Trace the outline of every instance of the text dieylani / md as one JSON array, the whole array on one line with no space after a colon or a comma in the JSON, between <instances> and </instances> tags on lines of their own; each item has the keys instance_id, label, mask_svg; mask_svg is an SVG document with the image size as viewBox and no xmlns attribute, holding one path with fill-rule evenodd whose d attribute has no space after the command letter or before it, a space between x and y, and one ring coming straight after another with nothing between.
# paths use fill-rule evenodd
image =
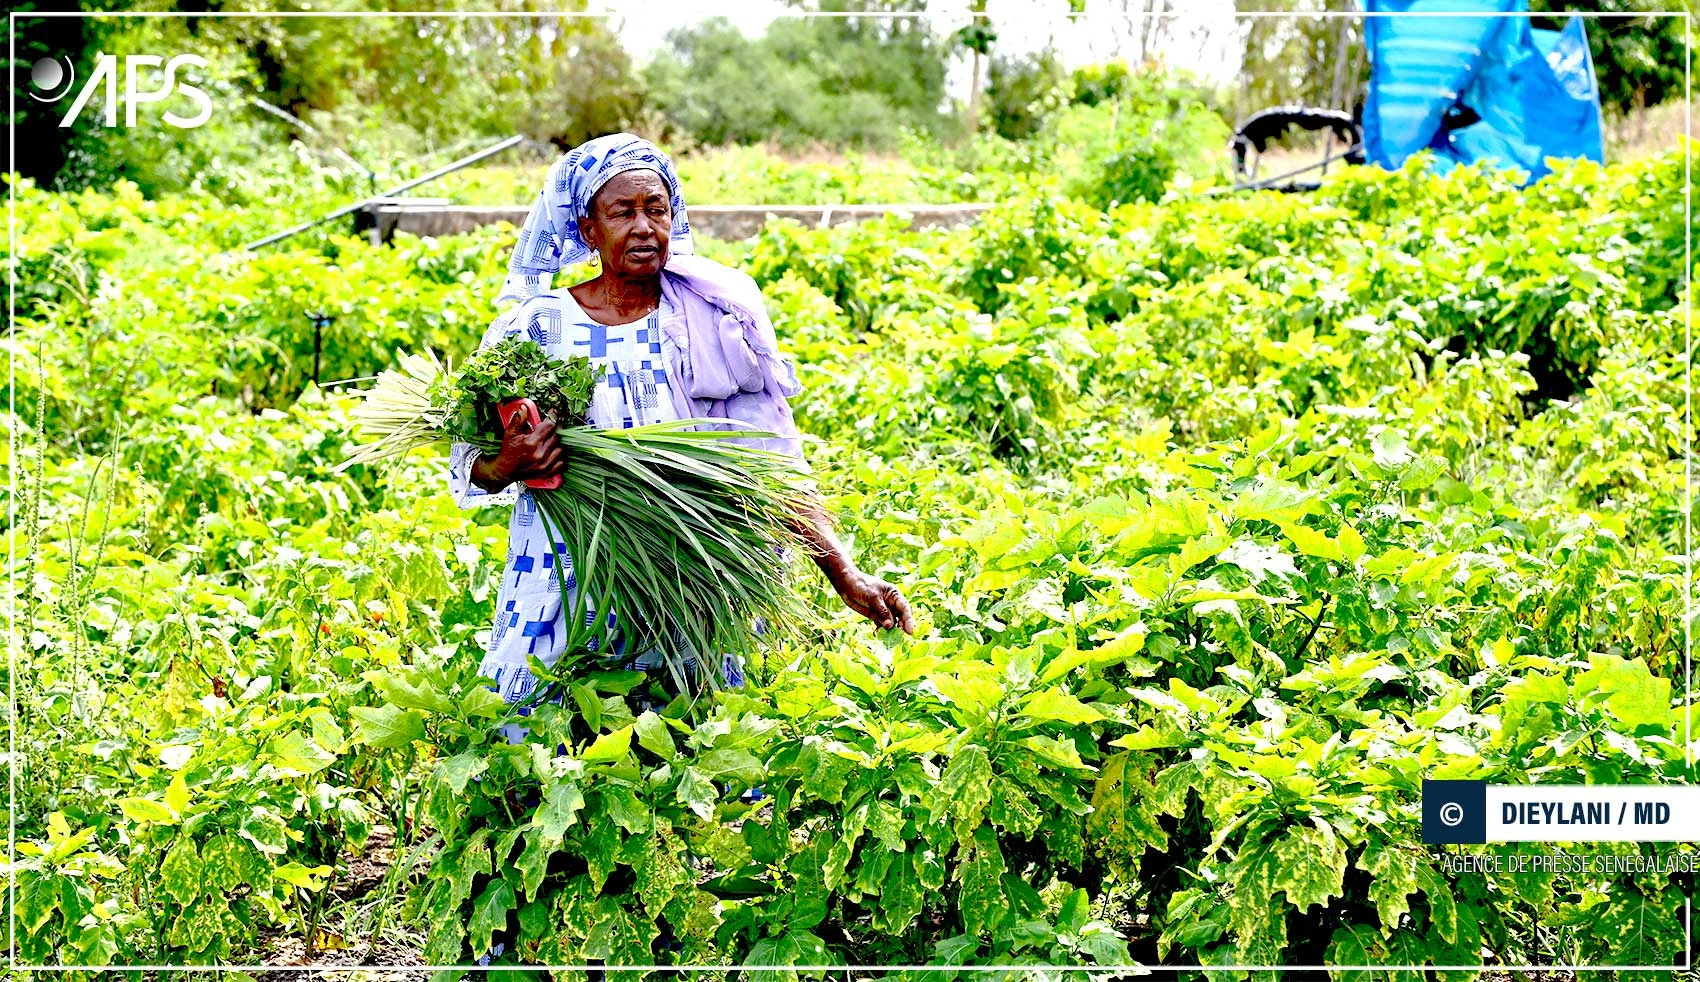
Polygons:
<instances>
[{"instance_id":1,"label":"text dieylani / md","mask_svg":"<svg viewBox=\"0 0 1700 982\"><path fill-rule=\"evenodd\" d=\"M1623 825L1627 817L1636 825L1662 825L1669 822L1670 806L1662 802L1633 802L1633 814L1629 813L1630 802L1618 802L1616 810L1610 801L1589 802L1501 802L1501 823L1505 825Z\"/></svg>"}]
</instances>

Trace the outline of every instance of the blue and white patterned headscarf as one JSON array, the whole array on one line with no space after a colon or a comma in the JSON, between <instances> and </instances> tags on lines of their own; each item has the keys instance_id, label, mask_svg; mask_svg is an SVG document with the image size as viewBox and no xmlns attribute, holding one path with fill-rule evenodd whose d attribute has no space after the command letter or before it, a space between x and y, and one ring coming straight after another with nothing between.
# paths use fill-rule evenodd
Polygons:
<instances>
[{"instance_id":1,"label":"blue and white patterned headscarf","mask_svg":"<svg viewBox=\"0 0 1700 982\"><path fill-rule=\"evenodd\" d=\"M562 267L587 261L596 253L581 238L577 220L587 215L592 196L613 177L630 170L645 169L657 172L670 192L673 222L668 250L670 257L692 254L690 227L680 185L670 158L655 145L630 133L617 133L593 139L573 149L552 166L540 195L520 233L498 301L522 302L549 290L552 275Z\"/></svg>"}]
</instances>

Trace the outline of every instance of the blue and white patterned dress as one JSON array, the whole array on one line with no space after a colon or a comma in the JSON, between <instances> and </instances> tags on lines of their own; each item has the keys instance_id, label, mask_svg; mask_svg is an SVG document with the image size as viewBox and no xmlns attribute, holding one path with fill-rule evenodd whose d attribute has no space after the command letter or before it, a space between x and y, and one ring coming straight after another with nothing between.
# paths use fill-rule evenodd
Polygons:
<instances>
[{"instance_id":1,"label":"blue and white patterned dress","mask_svg":"<svg viewBox=\"0 0 1700 982\"><path fill-rule=\"evenodd\" d=\"M530 655L551 666L564 650L561 583L554 566L558 562L566 572L567 605L575 603L576 583L564 543L552 542L545 532L531 493L520 482L492 494L469 480L477 451L469 444L456 444L451 451L450 485L458 504L465 508L494 503L513 503L509 547L495 607L495 619L479 673L492 679L506 702L525 702L537 685L526 663ZM587 356L593 364L605 366L603 382L596 389L587 415L589 424L604 428L626 428L677 419L665 366L672 363L673 343L662 323L680 315L663 296L661 307L641 320L612 327L593 320L565 289L538 295L495 320L481 343L481 349L510 336L528 336L555 357ZM742 678L735 661L729 659L722 671L729 685L741 684ZM631 667L650 668L658 663L652 651L633 659ZM507 731L511 742L523 740L524 729L512 724Z\"/></svg>"}]
</instances>

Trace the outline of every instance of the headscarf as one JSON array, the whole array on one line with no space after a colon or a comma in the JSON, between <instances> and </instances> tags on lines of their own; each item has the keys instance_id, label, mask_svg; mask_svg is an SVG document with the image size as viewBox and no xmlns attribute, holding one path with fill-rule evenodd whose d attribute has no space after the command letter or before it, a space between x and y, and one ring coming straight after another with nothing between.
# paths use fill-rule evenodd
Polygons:
<instances>
[{"instance_id":1,"label":"headscarf","mask_svg":"<svg viewBox=\"0 0 1700 982\"><path fill-rule=\"evenodd\" d=\"M670 193L673 223L668 248L670 257L692 254L690 227L681 188L671 159L653 143L626 132L595 138L573 149L552 166L537 200L521 231L498 302L521 302L548 290L553 273L564 267L587 261L595 254L579 233L578 220L588 215L591 199L611 178L631 170L646 169L657 172Z\"/></svg>"}]
</instances>

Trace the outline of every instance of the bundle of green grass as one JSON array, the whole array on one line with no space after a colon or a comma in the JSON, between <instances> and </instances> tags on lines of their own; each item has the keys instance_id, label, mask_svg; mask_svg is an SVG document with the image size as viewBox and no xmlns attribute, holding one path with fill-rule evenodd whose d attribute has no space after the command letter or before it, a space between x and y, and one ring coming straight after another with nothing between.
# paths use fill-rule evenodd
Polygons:
<instances>
[{"instance_id":1,"label":"bundle of green grass","mask_svg":"<svg viewBox=\"0 0 1700 982\"><path fill-rule=\"evenodd\" d=\"M394 458L422 447L466 442L492 454L502 446L497 407L513 399L531 399L541 415L553 418L566 463L556 489L530 488L546 531L572 558L577 591L569 591L563 564L553 566L565 597L575 597L566 619L566 648L552 674L566 674L608 650L608 617L586 617L586 609L616 611L626 653L659 650L679 686L689 686L688 657L697 653L747 652L756 632L797 623L807 610L788 570L792 551L803 546L794 519L810 493L794 459L744 442L773 433L697 426L725 420L687 419L623 429L602 429L585 423L591 395L602 373L585 358L555 359L529 339L509 338L479 351L458 373L449 371L430 353L400 355L399 369L383 372L352 413L360 443L338 469Z\"/></svg>"}]
</instances>

